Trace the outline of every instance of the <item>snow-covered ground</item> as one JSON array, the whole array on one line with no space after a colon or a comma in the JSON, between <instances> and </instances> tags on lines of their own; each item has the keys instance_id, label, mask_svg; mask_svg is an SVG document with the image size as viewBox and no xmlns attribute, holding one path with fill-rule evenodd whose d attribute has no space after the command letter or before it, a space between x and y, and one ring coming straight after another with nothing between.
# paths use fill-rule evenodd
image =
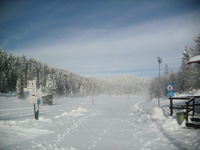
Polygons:
<instances>
[{"instance_id":1,"label":"snow-covered ground","mask_svg":"<svg viewBox=\"0 0 200 150\"><path fill-rule=\"evenodd\" d=\"M56 149L79 150L88 150L92 149L103 150L131 150L135 149L140 150L152 150L156 149L161 150L171 150L186 149L190 150L195 149L200 149L200 130L190 129L177 125L176 116L169 116L169 99L161 99L161 104L162 108L157 108L157 100L149 101L147 97L143 96L101 96L95 97L95 101L92 107L92 97L74 98L59 98L56 105L48 106L40 106L40 116L39 120L35 120L33 114L33 104L31 104L27 101L19 100L14 97L10 97L0 96L0 149L18 149L22 150L35 149L45 149L52 150Z\"/></svg>"}]
</instances>

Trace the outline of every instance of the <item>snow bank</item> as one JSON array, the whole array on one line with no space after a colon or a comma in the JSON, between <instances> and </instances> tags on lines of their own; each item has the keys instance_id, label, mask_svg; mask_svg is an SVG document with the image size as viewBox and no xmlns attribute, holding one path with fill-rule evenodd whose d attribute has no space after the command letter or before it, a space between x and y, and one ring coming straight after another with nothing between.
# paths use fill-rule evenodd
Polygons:
<instances>
[{"instance_id":1,"label":"snow bank","mask_svg":"<svg viewBox=\"0 0 200 150\"><path fill-rule=\"evenodd\" d=\"M160 108L156 107L155 109L154 107L154 111L152 117L154 119L163 120L167 118L165 116L164 118L163 110Z\"/></svg>"},{"instance_id":2,"label":"snow bank","mask_svg":"<svg viewBox=\"0 0 200 150\"><path fill-rule=\"evenodd\" d=\"M89 111L85 108L79 107L75 110L70 111L72 112L65 112L63 113L59 116L55 116L55 118L67 117L70 116L75 117L82 116L84 112L88 112Z\"/></svg>"},{"instance_id":3,"label":"snow bank","mask_svg":"<svg viewBox=\"0 0 200 150\"><path fill-rule=\"evenodd\" d=\"M185 121L181 124L183 125L179 125L178 126L176 113L175 112L173 116L170 116L169 104L169 100L167 99L161 99L161 101L160 101L162 106L161 108L155 107L153 110L151 117L151 121L155 123L156 127L161 131L163 135L171 141L172 141L172 144L180 149L187 149L194 150L198 149L200 150L200 138L199 133L200 135L200 130L198 130L187 128L185 126ZM197 94L200 92L198 91L192 91ZM178 96L182 96L187 93L185 93ZM156 103L156 101L152 101L155 103Z\"/></svg>"}]
</instances>

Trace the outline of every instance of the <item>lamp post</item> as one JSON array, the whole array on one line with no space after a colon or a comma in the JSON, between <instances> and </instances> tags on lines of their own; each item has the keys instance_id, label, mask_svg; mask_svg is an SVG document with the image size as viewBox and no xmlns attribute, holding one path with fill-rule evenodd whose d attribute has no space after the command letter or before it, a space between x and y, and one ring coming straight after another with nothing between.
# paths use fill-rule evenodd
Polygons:
<instances>
[{"instance_id":1,"label":"lamp post","mask_svg":"<svg viewBox=\"0 0 200 150\"><path fill-rule=\"evenodd\" d=\"M161 93L160 84L160 65L162 62L162 58L160 57L158 57L159 69L159 81L158 94L158 107L160 107L160 97Z\"/></svg>"}]
</instances>

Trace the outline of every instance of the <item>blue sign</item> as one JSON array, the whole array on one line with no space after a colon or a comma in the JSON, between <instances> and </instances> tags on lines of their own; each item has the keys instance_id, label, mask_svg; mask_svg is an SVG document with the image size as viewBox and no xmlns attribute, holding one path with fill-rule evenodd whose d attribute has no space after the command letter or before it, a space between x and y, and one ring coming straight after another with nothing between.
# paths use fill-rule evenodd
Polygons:
<instances>
[{"instance_id":1,"label":"blue sign","mask_svg":"<svg viewBox=\"0 0 200 150\"><path fill-rule=\"evenodd\" d=\"M173 83L166 83L165 85L166 95L167 97L171 97L174 96L175 92L174 85Z\"/></svg>"},{"instance_id":2,"label":"blue sign","mask_svg":"<svg viewBox=\"0 0 200 150\"><path fill-rule=\"evenodd\" d=\"M37 104L41 104L41 100L39 98L37 101Z\"/></svg>"}]
</instances>

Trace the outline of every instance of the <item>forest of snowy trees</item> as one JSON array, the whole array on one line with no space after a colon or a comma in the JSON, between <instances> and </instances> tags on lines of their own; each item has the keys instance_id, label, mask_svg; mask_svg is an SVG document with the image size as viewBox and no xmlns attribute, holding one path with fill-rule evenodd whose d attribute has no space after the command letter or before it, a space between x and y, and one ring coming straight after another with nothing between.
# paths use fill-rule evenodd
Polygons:
<instances>
[{"instance_id":1,"label":"forest of snowy trees","mask_svg":"<svg viewBox=\"0 0 200 150\"><path fill-rule=\"evenodd\" d=\"M112 95L127 95L139 93L141 89L142 90L147 89L150 80L146 80L142 78L137 78L129 76L110 78L105 79L89 78L85 78L75 74L71 73L68 71L51 67L32 58L28 59L24 56L18 57L20 56L15 56L11 53L8 54L0 48L0 93L16 93L16 97L23 99L24 97L24 88L27 88L27 85L30 80L36 80L37 88L39 90L44 94L52 94L55 96L78 96L97 95L101 94Z\"/></svg>"},{"instance_id":2,"label":"forest of snowy trees","mask_svg":"<svg viewBox=\"0 0 200 150\"><path fill-rule=\"evenodd\" d=\"M147 79L124 75L114 77L100 78L86 78L62 69L55 68L51 67L32 58L27 59L25 56L15 56L11 53L8 54L0 48L0 93L16 93L17 98L24 98L24 88L27 88L27 85L30 80L36 80L37 88L40 91L44 94L52 94L55 96L78 96L97 95L101 94L110 95L129 95L138 94L142 92L149 92L151 98L158 98L158 84L159 78ZM162 95L165 95L165 83L175 83L175 91L180 93L184 91L188 91L194 89L200 89L200 64L193 64L187 65L186 63L191 58L195 56L200 55L200 33L195 40L195 45L192 47L186 47L183 53L182 62L180 68L178 72L173 72L168 70L168 65L166 65L164 74L161 75L161 79Z\"/></svg>"},{"instance_id":3,"label":"forest of snowy trees","mask_svg":"<svg viewBox=\"0 0 200 150\"><path fill-rule=\"evenodd\" d=\"M164 74L161 75L161 87L162 87L161 91L161 95L165 95L165 84L168 83L174 83L175 85L175 92L180 93L185 91L189 91L193 89L200 89L200 65L198 64L189 64L191 65L186 64L189 60L191 58L195 56L200 55L200 34L194 39L195 45L192 47L188 47L186 46L184 51L183 52L182 60L180 68L178 72L173 72L168 70L168 66L166 65ZM157 98L159 93L158 87L159 81L159 77L155 77L155 78L151 80L150 87L150 91L149 89L150 94L150 98Z\"/></svg>"},{"instance_id":4,"label":"forest of snowy trees","mask_svg":"<svg viewBox=\"0 0 200 150\"><path fill-rule=\"evenodd\" d=\"M147 78L142 78L126 75L118 75L120 76L110 77L100 78L98 81L98 85L100 85L102 91L100 92L106 95L131 95L144 93L148 93L148 88L151 80Z\"/></svg>"},{"instance_id":5,"label":"forest of snowy trees","mask_svg":"<svg viewBox=\"0 0 200 150\"><path fill-rule=\"evenodd\" d=\"M82 96L84 95L88 95L91 90L91 87L90 80L64 70L51 67L32 58L28 59L24 56L18 57L15 56L11 53L7 54L6 52L1 49L0 50L0 93L16 93L16 94L19 98L23 98L23 93L24 88L27 88L28 81L32 80L36 80L37 84L37 88L43 93L47 94L60 95L71 95L69 96L78 95Z\"/></svg>"}]
</instances>

